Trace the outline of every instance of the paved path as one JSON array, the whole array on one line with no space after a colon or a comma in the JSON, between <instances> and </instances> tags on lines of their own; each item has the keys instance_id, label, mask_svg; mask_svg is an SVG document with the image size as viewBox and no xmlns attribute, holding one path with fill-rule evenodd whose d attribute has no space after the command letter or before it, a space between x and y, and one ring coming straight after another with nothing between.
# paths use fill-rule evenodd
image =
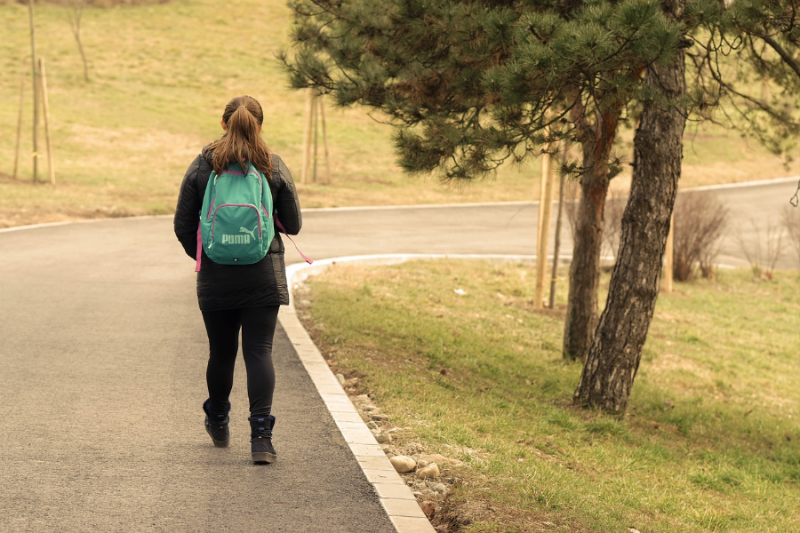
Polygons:
<instances>
[{"instance_id":1,"label":"paved path","mask_svg":"<svg viewBox=\"0 0 800 533\"><path fill-rule=\"evenodd\" d=\"M204 372L207 347L194 293L193 261L183 255L173 235L169 217L113 220L0 233L0 406L0 531L200 531L385 532L393 529L281 329L276 338L277 391L275 399L277 463L266 467L250 465L244 374L240 365L232 398L232 447L221 450L212 447L203 429L200 405L205 397ZM300 241L304 251L315 258L394 252L531 254L534 249L535 204L516 205L329 211L309 211ZM775 213L793 192L793 183L720 192L741 219ZM735 250L725 248L722 260L742 263ZM289 261L300 260L294 251L288 252Z\"/></svg>"},{"instance_id":2,"label":"paved path","mask_svg":"<svg viewBox=\"0 0 800 533\"><path fill-rule=\"evenodd\" d=\"M179 249L168 220L161 218L105 221L0 234L0 383L0 532L82 531L389 532L394 529L281 329L277 334L275 350L278 380L275 400L277 463L268 466L252 465L249 458L249 430L243 366L238 367L232 400L232 446L227 449L214 448L204 430L201 404L206 396L204 378L207 343L195 297L193 264Z\"/></svg>"},{"instance_id":3,"label":"paved path","mask_svg":"<svg viewBox=\"0 0 800 533\"><path fill-rule=\"evenodd\" d=\"M411 207L400 209L373 208L369 209L313 210L306 212L301 247L306 254L316 258L385 253L460 253L532 255L536 253L536 223L539 205L530 201L511 204L473 205L446 207ZM778 224L781 211L797 188L797 179L789 179L763 185L725 188L710 190L731 210L727 237L722 240L718 262L736 266L750 266L741 248L732 237L741 228L747 242L752 242L758 235L749 222L753 221L763 237L768 222ZM796 261L784 238L785 252L777 268L796 268ZM572 252L572 241L568 224L565 220L562 230L562 250L568 254ZM303 260L291 249L286 256L293 261ZM551 232L555 227L555 208Z\"/></svg>"}]
</instances>

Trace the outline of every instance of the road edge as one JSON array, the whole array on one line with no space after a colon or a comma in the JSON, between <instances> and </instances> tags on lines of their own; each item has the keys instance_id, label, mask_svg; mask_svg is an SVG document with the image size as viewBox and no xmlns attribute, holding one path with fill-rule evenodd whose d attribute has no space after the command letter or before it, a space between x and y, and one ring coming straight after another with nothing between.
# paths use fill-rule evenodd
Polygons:
<instances>
[{"instance_id":1,"label":"road edge","mask_svg":"<svg viewBox=\"0 0 800 533\"><path fill-rule=\"evenodd\" d=\"M300 263L287 266L286 273L291 303L280 311L279 321L342 435L398 533L435 533L435 530L420 507L411 490L395 470L384 451L362 419L348 396L298 318L294 304L294 290L305 282L308 277L320 274L338 264L379 265L390 265L418 259L426 260L451 258L456 259L479 259L502 262L533 261L535 256L523 255L438 254L384 254L340 257L318 261L311 265Z\"/></svg>"}]
</instances>

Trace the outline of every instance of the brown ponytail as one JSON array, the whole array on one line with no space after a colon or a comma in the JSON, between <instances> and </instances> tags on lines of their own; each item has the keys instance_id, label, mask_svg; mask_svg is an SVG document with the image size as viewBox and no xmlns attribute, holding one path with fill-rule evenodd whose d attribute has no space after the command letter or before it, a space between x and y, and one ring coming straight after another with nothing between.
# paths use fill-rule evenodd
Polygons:
<instances>
[{"instance_id":1,"label":"brown ponytail","mask_svg":"<svg viewBox=\"0 0 800 533\"><path fill-rule=\"evenodd\" d=\"M213 163L214 171L218 174L222 173L231 163L237 163L246 168L248 162L265 175L267 179L271 179L272 169L272 160L271 153L260 135L259 129L263 122L263 113L260 104L253 98L249 96L241 96L233 99L226 105L222 118L227 126L227 133L206 148L206 152L213 151Z\"/></svg>"}]
</instances>

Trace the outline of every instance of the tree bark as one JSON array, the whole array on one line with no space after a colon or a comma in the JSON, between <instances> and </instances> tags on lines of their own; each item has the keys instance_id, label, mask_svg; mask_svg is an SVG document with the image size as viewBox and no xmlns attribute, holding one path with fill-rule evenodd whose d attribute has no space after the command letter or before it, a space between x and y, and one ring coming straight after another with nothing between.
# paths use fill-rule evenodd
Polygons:
<instances>
[{"instance_id":1,"label":"tree bark","mask_svg":"<svg viewBox=\"0 0 800 533\"><path fill-rule=\"evenodd\" d=\"M610 180L609 176L608 159L616 135L618 120L618 112L603 113L599 119L591 142L583 142L583 174L580 181L582 192L579 203L574 240L573 256L570 267L568 300L563 343L563 357L570 360L585 359L597 322L598 305L597 301L602 243L604 208Z\"/></svg>"},{"instance_id":2,"label":"tree bark","mask_svg":"<svg viewBox=\"0 0 800 533\"><path fill-rule=\"evenodd\" d=\"M634 168L630 196L623 216L621 242L617 260L612 274L606 308L599 321L574 398L575 403L619 414L625 413L656 302L670 220L681 172L682 140L685 123L685 99L686 90L684 52L681 48L671 64L650 66L645 77L645 83L663 98L646 102L634 142ZM681 15L686 0L664 0L664 11L676 18Z\"/></svg>"}]
</instances>

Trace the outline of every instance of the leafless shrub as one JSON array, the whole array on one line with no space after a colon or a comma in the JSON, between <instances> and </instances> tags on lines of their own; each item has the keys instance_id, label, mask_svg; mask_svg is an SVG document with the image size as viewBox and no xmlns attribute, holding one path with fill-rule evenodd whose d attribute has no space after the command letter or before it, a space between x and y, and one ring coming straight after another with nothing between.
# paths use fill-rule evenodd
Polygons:
<instances>
[{"instance_id":1,"label":"leafless shrub","mask_svg":"<svg viewBox=\"0 0 800 533\"><path fill-rule=\"evenodd\" d=\"M735 234L734 239L749 263L754 275L759 278L769 280L773 279L773 273L776 265L782 254L783 228L768 218L766 225L762 231L755 219L751 219L749 231L740 226Z\"/></svg>"},{"instance_id":2,"label":"leafless shrub","mask_svg":"<svg viewBox=\"0 0 800 533\"><path fill-rule=\"evenodd\" d=\"M683 193L677 197L674 211L673 276L676 281L686 281L694 277L697 267L703 277L709 278L713 276L713 263L719 251L720 239L728 222L728 209L715 195L704 192Z\"/></svg>"},{"instance_id":3,"label":"leafless shrub","mask_svg":"<svg viewBox=\"0 0 800 533\"><path fill-rule=\"evenodd\" d=\"M800 270L800 207L797 207L786 205L782 213L782 217L781 221L788 237L790 242L790 246L795 253L798 270Z\"/></svg>"}]
</instances>

